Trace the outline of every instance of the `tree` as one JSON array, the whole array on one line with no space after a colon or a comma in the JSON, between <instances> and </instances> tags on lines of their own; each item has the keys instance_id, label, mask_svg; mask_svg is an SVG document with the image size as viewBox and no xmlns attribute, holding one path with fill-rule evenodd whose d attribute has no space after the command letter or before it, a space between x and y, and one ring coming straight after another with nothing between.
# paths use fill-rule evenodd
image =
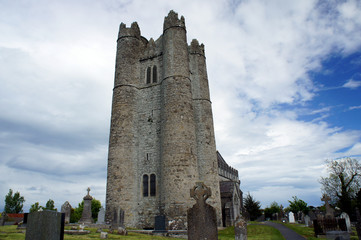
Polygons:
<instances>
[{"instance_id":1,"label":"tree","mask_svg":"<svg viewBox=\"0 0 361 240\"><path fill-rule=\"evenodd\" d=\"M11 189L9 189L9 193L6 195L5 200L5 206L4 211L7 213L21 213L23 210L23 204L25 201L24 197L19 194L21 193L17 192L13 195L13 190Z\"/></svg>"},{"instance_id":2,"label":"tree","mask_svg":"<svg viewBox=\"0 0 361 240\"><path fill-rule=\"evenodd\" d=\"M30 213L40 211L38 210L43 209L43 207L39 205L39 202L35 202L37 203L32 204L30 210L29 211Z\"/></svg>"},{"instance_id":3,"label":"tree","mask_svg":"<svg viewBox=\"0 0 361 240\"><path fill-rule=\"evenodd\" d=\"M358 160L350 158L346 158L338 160L326 161L329 174L329 177L321 177L320 182L322 185L322 189L323 193L328 195L331 199L331 203L335 204L341 209L349 214L352 212L352 207L351 203L352 199L356 197L357 192L358 192L361 185L361 165Z\"/></svg>"},{"instance_id":4,"label":"tree","mask_svg":"<svg viewBox=\"0 0 361 240\"><path fill-rule=\"evenodd\" d=\"M278 219L272 219L272 216L273 218L273 214L279 213L281 210L281 209L277 202L275 202L275 201L271 203L270 207L265 208L264 213L265 213L265 217L273 220L277 220Z\"/></svg>"},{"instance_id":5,"label":"tree","mask_svg":"<svg viewBox=\"0 0 361 240\"><path fill-rule=\"evenodd\" d=\"M289 206L287 209L289 211L291 211L296 214L299 212L303 212L304 214L308 214L309 208L307 205L307 203L302 200L297 198L297 196L293 196L293 201L288 201L290 205Z\"/></svg>"},{"instance_id":6,"label":"tree","mask_svg":"<svg viewBox=\"0 0 361 240\"><path fill-rule=\"evenodd\" d=\"M49 199L46 204L45 208L43 209L48 210L50 210L57 211L57 210L54 205L54 201L51 199Z\"/></svg>"},{"instance_id":7,"label":"tree","mask_svg":"<svg viewBox=\"0 0 361 240\"><path fill-rule=\"evenodd\" d=\"M253 221L255 220L262 215L261 209L261 205L259 201L257 201L251 196L249 191L244 200L244 207L249 215L251 221Z\"/></svg>"}]
</instances>

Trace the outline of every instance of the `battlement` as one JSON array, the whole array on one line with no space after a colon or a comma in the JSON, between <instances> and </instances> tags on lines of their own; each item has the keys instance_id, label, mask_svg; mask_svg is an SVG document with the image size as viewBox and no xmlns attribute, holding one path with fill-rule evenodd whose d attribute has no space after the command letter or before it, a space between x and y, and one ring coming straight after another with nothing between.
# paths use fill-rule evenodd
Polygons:
<instances>
[{"instance_id":1,"label":"battlement","mask_svg":"<svg viewBox=\"0 0 361 240\"><path fill-rule=\"evenodd\" d=\"M240 181L239 180L238 170L234 169L233 167L229 166L218 151L217 151L218 169L219 175L230 180L236 181Z\"/></svg>"},{"instance_id":2,"label":"battlement","mask_svg":"<svg viewBox=\"0 0 361 240\"><path fill-rule=\"evenodd\" d=\"M135 37L139 39L141 38L140 31L140 29L137 23L138 22L134 22L130 25L132 26L129 28L126 27L126 24L122 23L120 25L119 29L118 40L125 37Z\"/></svg>"},{"instance_id":3,"label":"battlement","mask_svg":"<svg viewBox=\"0 0 361 240\"><path fill-rule=\"evenodd\" d=\"M168 16L165 17L164 22L163 29L164 33L167 29L174 27L180 27L186 29L185 24L185 20L183 16L181 16L180 20L178 17L178 13L177 13L172 10L171 10L168 15Z\"/></svg>"},{"instance_id":4,"label":"battlement","mask_svg":"<svg viewBox=\"0 0 361 240\"><path fill-rule=\"evenodd\" d=\"M199 45L199 43L197 39L193 39L189 47L189 53L192 54L199 54L203 56L205 56L205 54L204 45L202 44Z\"/></svg>"}]
</instances>

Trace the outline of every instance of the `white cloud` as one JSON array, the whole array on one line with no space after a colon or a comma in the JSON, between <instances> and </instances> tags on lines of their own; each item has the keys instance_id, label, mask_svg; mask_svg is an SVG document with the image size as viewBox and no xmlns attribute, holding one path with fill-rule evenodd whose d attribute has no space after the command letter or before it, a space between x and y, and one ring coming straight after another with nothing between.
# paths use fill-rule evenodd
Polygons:
<instances>
[{"instance_id":1,"label":"white cloud","mask_svg":"<svg viewBox=\"0 0 361 240\"><path fill-rule=\"evenodd\" d=\"M319 185L317 181L322 172L324 159L359 154L360 132L329 126L323 117L311 122L299 120L300 111L297 107L313 98L317 90L308 72L322 70L321 62L333 53L347 55L360 49L361 7L358 1L335 2L301 1L276 1L248 0L239 2L213 1L118 1L114 0L105 2L93 1L63 1L59 2L41 1L34 5L30 2L9 1L0 3L0 69L0 129L1 177L8 173L7 178L0 178L0 196L4 196L10 187L26 196L28 206L36 201L46 201L52 197L60 205L67 199L73 204L80 202L88 186L93 186L95 197L103 202L105 197L105 181L106 148L108 137L117 32L120 22L124 22L128 25L137 20L143 36L156 39L161 35L164 16L172 9L185 16L189 43L194 38L205 44L216 135L217 147L226 160L239 170L243 191L255 192L256 198L266 205L275 200L285 205L294 194L317 205L319 201ZM351 80L342 87L354 88L359 87L359 81ZM309 114L327 114L330 109L326 107ZM343 154L336 151L347 147L352 148ZM289 105L286 111L280 104ZM272 197L277 190L277 200Z\"/></svg>"},{"instance_id":2,"label":"white cloud","mask_svg":"<svg viewBox=\"0 0 361 240\"><path fill-rule=\"evenodd\" d=\"M342 86L345 88L356 89L361 86L361 81L356 81L352 79L351 79Z\"/></svg>"}]
</instances>

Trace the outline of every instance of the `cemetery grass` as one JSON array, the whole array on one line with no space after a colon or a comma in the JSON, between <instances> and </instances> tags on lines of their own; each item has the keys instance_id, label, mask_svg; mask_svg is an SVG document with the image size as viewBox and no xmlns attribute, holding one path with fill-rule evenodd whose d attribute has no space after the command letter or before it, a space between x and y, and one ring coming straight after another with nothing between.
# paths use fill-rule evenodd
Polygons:
<instances>
[{"instance_id":1,"label":"cemetery grass","mask_svg":"<svg viewBox=\"0 0 361 240\"><path fill-rule=\"evenodd\" d=\"M284 240L284 238L280 232L276 229L272 227L264 225L258 224L250 224L248 225L247 226L247 234L248 240ZM218 235L218 239L221 240L234 240L235 238L234 231L234 227L229 227L227 228L219 231Z\"/></svg>"}]
</instances>

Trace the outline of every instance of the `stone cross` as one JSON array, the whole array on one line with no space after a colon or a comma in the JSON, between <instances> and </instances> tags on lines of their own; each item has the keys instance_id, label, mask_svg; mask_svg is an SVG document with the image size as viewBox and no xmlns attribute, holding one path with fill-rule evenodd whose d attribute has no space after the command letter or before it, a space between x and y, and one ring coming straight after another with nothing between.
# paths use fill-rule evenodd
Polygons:
<instances>
[{"instance_id":1,"label":"stone cross","mask_svg":"<svg viewBox=\"0 0 361 240\"><path fill-rule=\"evenodd\" d=\"M190 196L196 200L196 204L192 208L188 209L187 213L188 229L188 240L217 240L218 238L216 210L213 207L206 203L206 200L211 196L211 192L210 188L206 186L203 182L197 182L195 187L190 190Z\"/></svg>"},{"instance_id":2,"label":"stone cross","mask_svg":"<svg viewBox=\"0 0 361 240\"><path fill-rule=\"evenodd\" d=\"M331 207L328 201L332 200L331 199L330 197L325 194L324 194L322 198L320 199L325 202L326 214L325 213L326 218L334 218L334 211Z\"/></svg>"},{"instance_id":3,"label":"stone cross","mask_svg":"<svg viewBox=\"0 0 361 240\"><path fill-rule=\"evenodd\" d=\"M78 223L89 224L94 222L93 217L92 219L91 204L93 198L89 195L90 190L89 186L87 190L88 192L88 194L83 198L84 202L83 210L82 215Z\"/></svg>"},{"instance_id":4,"label":"stone cross","mask_svg":"<svg viewBox=\"0 0 361 240\"><path fill-rule=\"evenodd\" d=\"M91 189L88 187L87 190L87 195L91 195L89 194Z\"/></svg>"}]
</instances>

